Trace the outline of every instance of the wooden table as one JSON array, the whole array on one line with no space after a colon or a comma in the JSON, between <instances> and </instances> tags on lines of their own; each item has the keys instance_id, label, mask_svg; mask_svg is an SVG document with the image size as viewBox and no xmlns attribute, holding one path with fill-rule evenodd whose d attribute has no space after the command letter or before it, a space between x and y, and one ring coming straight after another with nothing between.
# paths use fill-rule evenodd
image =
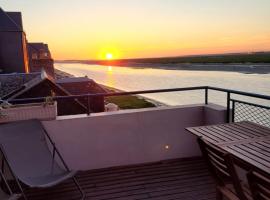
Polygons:
<instances>
[{"instance_id":1,"label":"wooden table","mask_svg":"<svg viewBox=\"0 0 270 200\"><path fill-rule=\"evenodd\" d=\"M265 127L251 122L239 122L237 123L233 123L217 125L206 126L196 127L187 128L188 131L197 136L202 138L226 151L256 167L270 174L270 128Z\"/></svg>"}]
</instances>

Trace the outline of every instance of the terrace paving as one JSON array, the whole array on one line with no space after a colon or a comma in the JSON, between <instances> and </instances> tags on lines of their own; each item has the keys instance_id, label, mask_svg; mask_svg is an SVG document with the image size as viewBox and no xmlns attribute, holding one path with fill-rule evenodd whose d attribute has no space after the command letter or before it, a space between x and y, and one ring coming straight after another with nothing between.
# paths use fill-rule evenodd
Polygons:
<instances>
[{"instance_id":1,"label":"terrace paving","mask_svg":"<svg viewBox=\"0 0 270 200\"><path fill-rule=\"evenodd\" d=\"M86 199L93 200L144 200L148 199L153 200L212 200L216 199L215 184L209 173L205 164L202 158L189 158L185 159L178 159L153 163L128 166L116 167L79 172L77 178L86 194ZM50 189L27 189L26 194L30 200L71 200L80 199L80 195L71 180L69 180L64 183Z\"/></svg>"}]
</instances>

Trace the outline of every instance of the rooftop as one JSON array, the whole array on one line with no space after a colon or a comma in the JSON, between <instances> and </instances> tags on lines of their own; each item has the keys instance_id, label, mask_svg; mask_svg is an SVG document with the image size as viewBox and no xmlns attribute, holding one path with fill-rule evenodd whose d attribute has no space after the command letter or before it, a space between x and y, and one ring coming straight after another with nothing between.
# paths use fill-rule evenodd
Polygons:
<instances>
[{"instance_id":1,"label":"rooftop","mask_svg":"<svg viewBox=\"0 0 270 200\"><path fill-rule=\"evenodd\" d=\"M71 83L86 82L93 82L93 80L88 78L89 77L66 77L59 79L55 82L60 83Z\"/></svg>"},{"instance_id":2,"label":"rooftop","mask_svg":"<svg viewBox=\"0 0 270 200\"><path fill-rule=\"evenodd\" d=\"M4 74L0 74L0 97L3 97L11 93L12 92L17 90L23 87L23 85L41 76L41 73L37 72L39 73L18 73Z\"/></svg>"},{"instance_id":3,"label":"rooftop","mask_svg":"<svg viewBox=\"0 0 270 200\"><path fill-rule=\"evenodd\" d=\"M104 93L105 91L103 88L92 79L90 79L87 77L65 77L67 78L63 78L56 80L56 83L67 90L69 92L74 95L79 94L98 93Z\"/></svg>"},{"instance_id":4,"label":"rooftop","mask_svg":"<svg viewBox=\"0 0 270 200\"><path fill-rule=\"evenodd\" d=\"M43 50L49 52L48 44L47 44L40 42L30 42L29 44L28 42L28 47L32 50L39 52L41 50Z\"/></svg>"}]
</instances>

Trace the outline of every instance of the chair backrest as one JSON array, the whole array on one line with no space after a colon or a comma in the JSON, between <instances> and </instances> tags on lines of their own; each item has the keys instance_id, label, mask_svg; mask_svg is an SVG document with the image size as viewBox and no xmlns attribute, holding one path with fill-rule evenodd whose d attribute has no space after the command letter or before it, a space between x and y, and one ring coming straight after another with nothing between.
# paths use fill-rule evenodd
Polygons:
<instances>
[{"instance_id":1,"label":"chair backrest","mask_svg":"<svg viewBox=\"0 0 270 200\"><path fill-rule=\"evenodd\" d=\"M200 147L203 155L213 176L217 182L220 186L224 186L227 184L232 184L239 199L243 200L247 200L247 198L245 194L241 185L241 182L239 178L233 165L232 155L224 151L218 147L209 143L201 138L199 138L198 141Z\"/></svg>"},{"instance_id":2,"label":"chair backrest","mask_svg":"<svg viewBox=\"0 0 270 200\"><path fill-rule=\"evenodd\" d=\"M227 161L227 165L229 169L232 179L234 187L240 199L247 200L253 199L252 197L251 190L250 190L248 182L247 177L248 172L253 168L253 166L242 160L229 154L226 159Z\"/></svg>"},{"instance_id":3,"label":"chair backrest","mask_svg":"<svg viewBox=\"0 0 270 200\"><path fill-rule=\"evenodd\" d=\"M270 175L265 173L254 170L252 171L250 171L247 176L249 184L252 194L254 200L270 200Z\"/></svg>"},{"instance_id":4,"label":"chair backrest","mask_svg":"<svg viewBox=\"0 0 270 200\"><path fill-rule=\"evenodd\" d=\"M62 169L57 163L53 161L52 155L47 145L45 132L42 125L40 121L36 120L30 120L28 121L24 121L1 125L0 128L0 144L6 156L8 162L12 170L20 180L24 181L26 179L33 177L41 177L55 174L59 174L64 173Z\"/></svg>"},{"instance_id":5,"label":"chair backrest","mask_svg":"<svg viewBox=\"0 0 270 200\"><path fill-rule=\"evenodd\" d=\"M219 185L224 185L228 182L231 182L232 180L229 169L228 169L226 161L226 157L227 153L219 148L202 139L203 138L199 138L198 141L200 148L204 157L213 176L215 178Z\"/></svg>"}]
</instances>

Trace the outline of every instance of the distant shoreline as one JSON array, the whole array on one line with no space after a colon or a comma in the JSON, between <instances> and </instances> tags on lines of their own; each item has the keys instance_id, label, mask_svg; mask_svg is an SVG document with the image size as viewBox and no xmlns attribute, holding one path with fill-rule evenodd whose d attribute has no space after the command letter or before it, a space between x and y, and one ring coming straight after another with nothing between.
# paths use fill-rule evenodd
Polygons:
<instances>
[{"instance_id":1,"label":"distant shoreline","mask_svg":"<svg viewBox=\"0 0 270 200\"><path fill-rule=\"evenodd\" d=\"M73 61L74 62L57 62L55 63L62 64L74 64L79 63L77 64L99 65L109 66L120 67L128 67L140 69L147 68L157 69L174 70L178 70L199 71L216 71L235 72L251 74L266 74L270 73L270 63L232 63L228 64L214 63L178 63L174 64L150 63L140 63L132 62L118 63L113 65L103 64L105 63L98 64L81 62L77 62Z\"/></svg>"},{"instance_id":2,"label":"distant shoreline","mask_svg":"<svg viewBox=\"0 0 270 200\"><path fill-rule=\"evenodd\" d=\"M270 50L265 52L257 52L235 53L205 55L180 56L176 57L145 58L128 59L108 60L67 60L55 61L61 63L78 63L96 65L117 66L121 67L122 66L138 68L150 68L172 70L185 70L208 71L225 71L247 73L259 73L261 74L270 73Z\"/></svg>"}]
</instances>

